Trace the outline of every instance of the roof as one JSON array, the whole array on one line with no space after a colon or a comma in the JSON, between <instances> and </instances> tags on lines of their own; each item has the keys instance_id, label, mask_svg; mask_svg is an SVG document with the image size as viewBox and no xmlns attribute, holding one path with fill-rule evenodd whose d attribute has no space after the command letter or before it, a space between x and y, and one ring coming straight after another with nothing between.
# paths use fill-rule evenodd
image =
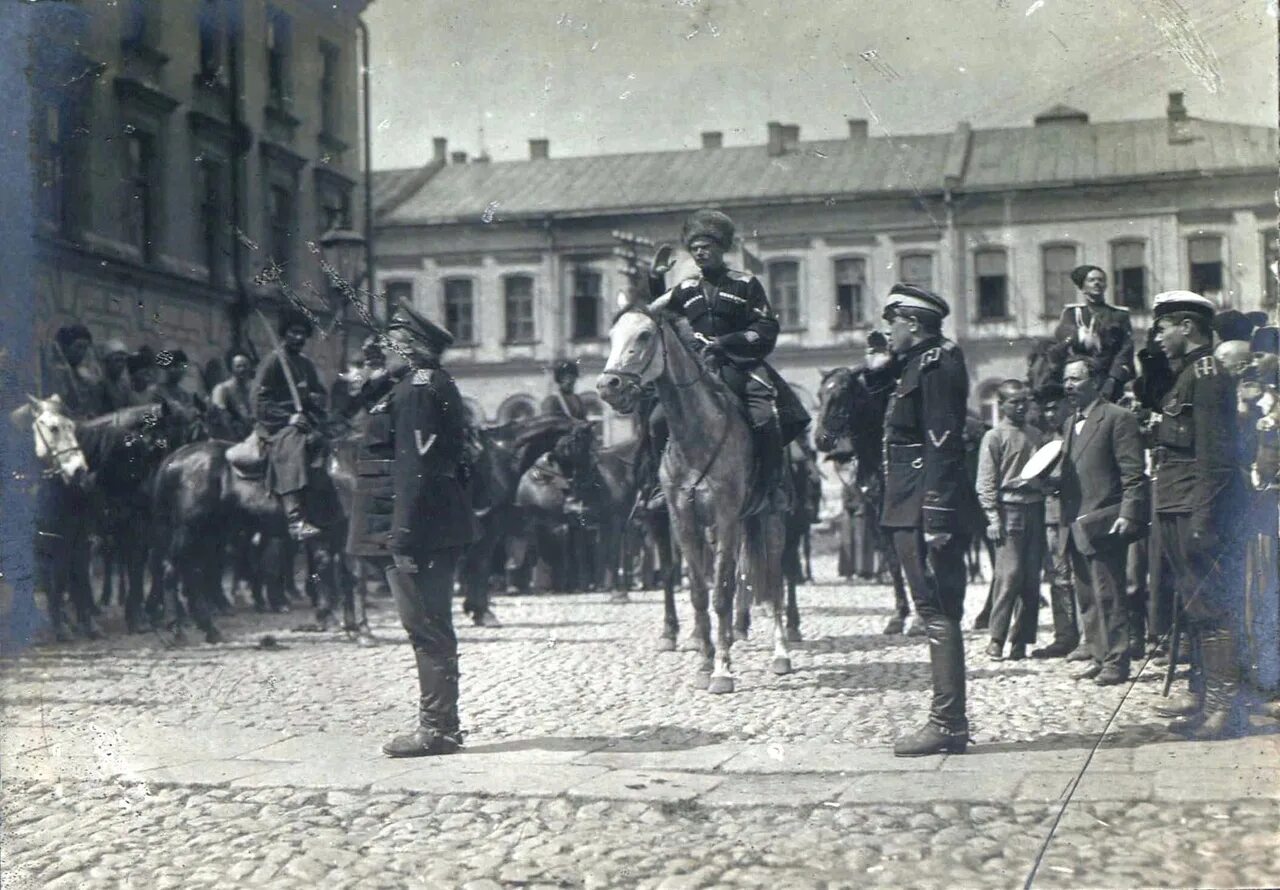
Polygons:
<instances>
[{"instance_id":1,"label":"roof","mask_svg":"<svg viewBox=\"0 0 1280 890\"><path fill-rule=\"evenodd\" d=\"M800 142L796 150L775 158L764 145L452 165L374 172L374 199L382 225L446 223L480 218L489 208L498 220L558 215L589 215L702 206L821 200L831 197L867 197L879 194L942 192L950 171L954 190L1016 189L1101 181L1264 169L1275 171L1277 131L1264 127L1193 120L1185 122L1191 140L1170 143L1167 119L1101 123L1066 122L1040 126L970 131L966 125L947 133Z\"/></svg>"}]
</instances>

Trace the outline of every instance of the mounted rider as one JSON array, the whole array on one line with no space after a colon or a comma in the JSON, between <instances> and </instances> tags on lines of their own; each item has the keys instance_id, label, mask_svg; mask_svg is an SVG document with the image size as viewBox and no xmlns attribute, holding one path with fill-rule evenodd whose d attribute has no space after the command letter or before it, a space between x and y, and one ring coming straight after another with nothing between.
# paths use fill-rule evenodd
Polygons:
<instances>
[{"instance_id":1,"label":"mounted rider","mask_svg":"<svg viewBox=\"0 0 1280 890\"><path fill-rule=\"evenodd\" d=\"M541 408L543 414L560 415L583 421L588 419L585 404L575 390L579 375L578 363L571 359L563 359L556 362L551 369L557 391L544 399Z\"/></svg>"},{"instance_id":2,"label":"mounted rider","mask_svg":"<svg viewBox=\"0 0 1280 890\"><path fill-rule=\"evenodd\" d=\"M784 447L807 426L810 418L796 396L765 360L776 344L779 326L760 279L750 273L728 269L723 256L733 246L735 226L727 214L704 208L693 213L683 226L682 241L701 271L699 275L685 279L654 301L651 308L674 311L686 317L699 340L705 343L703 355L744 403L752 431L756 464L753 488L743 515L754 515L764 508L779 482Z\"/></svg>"},{"instance_id":3,"label":"mounted rider","mask_svg":"<svg viewBox=\"0 0 1280 890\"><path fill-rule=\"evenodd\" d=\"M280 315L276 330L283 343L261 363L254 385L257 424L256 432L267 444L267 484L270 491L281 498L292 538L301 541L318 535L321 531L306 520L305 497L311 460L321 442L312 432L325 418L325 390L315 364L301 352L314 329L310 317L298 310L287 306Z\"/></svg>"}]
</instances>

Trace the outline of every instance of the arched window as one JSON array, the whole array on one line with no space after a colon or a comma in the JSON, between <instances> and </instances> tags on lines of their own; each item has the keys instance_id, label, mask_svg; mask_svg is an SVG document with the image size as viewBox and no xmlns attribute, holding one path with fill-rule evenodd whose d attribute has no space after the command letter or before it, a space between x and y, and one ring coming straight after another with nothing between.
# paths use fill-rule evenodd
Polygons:
<instances>
[{"instance_id":1,"label":"arched window","mask_svg":"<svg viewBox=\"0 0 1280 890\"><path fill-rule=\"evenodd\" d=\"M1068 303L1072 302L1077 291L1070 276L1071 271L1077 266L1077 247L1073 244L1045 245L1042 249L1042 265L1044 300L1044 312L1047 317L1058 318Z\"/></svg>"},{"instance_id":2,"label":"arched window","mask_svg":"<svg viewBox=\"0 0 1280 890\"><path fill-rule=\"evenodd\" d=\"M519 394L508 397L498 409L497 416L499 423L508 423L532 417L537 414L537 406L533 397L526 394Z\"/></svg>"},{"instance_id":3,"label":"arched window","mask_svg":"<svg viewBox=\"0 0 1280 890\"><path fill-rule=\"evenodd\" d=\"M783 330L802 328L800 292L800 274L799 263L794 260L778 260L768 263L769 298L776 314L779 325Z\"/></svg>"},{"instance_id":4,"label":"arched window","mask_svg":"<svg viewBox=\"0 0 1280 890\"><path fill-rule=\"evenodd\" d=\"M443 280L443 298L445 326L455 337L457 343L462 345L476 343L474 319L474 282L471 278L454 277Z\"/></svg>"},{"instance_id":5,"label":"arched window","mask_svg":"<svg viewBox=\"0 0 1280 890\"><path fill-rule=\"evenodd\" d=\"M1009 317L1008 304L1008 286L1007 255L1003 248L983 248L976 251L974 255L975 286L977 297L977 319L981 321L988 320L1001 320Z\"/></svg>"},{"instance_id":6,"label":"arched window","mask_svg":"<svg viewBox=\"0 0 1280 890\"><path fill-rule=\"evenodd\" d=\"M503 279L504 292L505 338L507 343L529 343L535 341L533 277L526 275L511 275Z\"/></svg>"}]
</instances>

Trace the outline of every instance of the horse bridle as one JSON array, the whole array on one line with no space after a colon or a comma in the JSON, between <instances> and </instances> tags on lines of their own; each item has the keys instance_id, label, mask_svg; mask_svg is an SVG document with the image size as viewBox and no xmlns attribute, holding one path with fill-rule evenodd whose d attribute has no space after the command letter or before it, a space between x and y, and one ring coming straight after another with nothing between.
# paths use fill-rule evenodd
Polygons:
<instances>
[{"instance_id":1,"label":"horse bridle","mask_svg":"<svg viewBox=\"0 0 1280 890\"><path fill-rule=\"evenodd\" d=\"M627 380L642 389L651 386L653 382L645 382L644 376L659 353L659 349L650 347L645 361L638 371L616 370L605 369L617 377ZM665 339L665 326L654 318L654 324L657 334L658 346L661 351L664 365L670 374L670 366L668 360L669 352ZM678 389L686 389L702 381L709 372L705 360L698 362L700 370L698 375L692 380L685 382L675 380L673 373L671 383Z\"/></svg>"},{"instance_id":2,"label":"horse bridle","mask_svg":"<svg viewBox=\"0 0 1280 890\"><path fill-rule=\"evenodd\" d=\"M78 443L64 449L54 449L50 444L48 439L43 432L39 423L39 416L33 417L33 427L37 436L42 443L48 456L52 460L53 466L45 468L41 474L43 478L53 478L62 474L59 466L61 456L68 454L79 453L82 460L85 460L84 453Z\"/></svg>"}]
</instances>

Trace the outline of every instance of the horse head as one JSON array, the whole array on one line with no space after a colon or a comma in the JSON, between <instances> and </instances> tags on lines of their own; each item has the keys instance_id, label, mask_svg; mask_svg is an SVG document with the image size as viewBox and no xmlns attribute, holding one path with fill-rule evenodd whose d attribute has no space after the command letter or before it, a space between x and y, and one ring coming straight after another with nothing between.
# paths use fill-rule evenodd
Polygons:
<instances>
[{"instance_id":1,"label":"horse head","mask_svg":"<svg viewBox=\"0 0 1280 890\"><path fill-rule=\"evenodd\" d=\"M598 378L596 386L601 399L621 414L629 414L635 409L645 389L655 383L665 370L665 350L663 345L662 320L641 303L634 303L625 307L618 313L610 330L610 353L604 368Z\"/></svg>"},{"instance_id":2,"label":"horse head","mask_svg":"<svg viewBox=\"0 0 1280 890\"><path fill-rule=\"evenodd\" d=\"M819 390L819 406L814 441L818 450L824 453L832 452L839 440L855 436L859 427L858 418L866 419L862 415L870 406L871 400L869 391L857 369L844 367L825 372Z\"/></svg>"},{"instance_id":3,"label":"horse head","mask_svg":"<svg viewBox=\"0 0 1280 890\"><path fill-rule=\"evenodd\" d=\"M77 439L75 422L66 415L60 397L56 394L44 400L28 395L36 457L67 483L87 486L89 479L89 470L85 455Z\"/></svg>"}]
</instances>

